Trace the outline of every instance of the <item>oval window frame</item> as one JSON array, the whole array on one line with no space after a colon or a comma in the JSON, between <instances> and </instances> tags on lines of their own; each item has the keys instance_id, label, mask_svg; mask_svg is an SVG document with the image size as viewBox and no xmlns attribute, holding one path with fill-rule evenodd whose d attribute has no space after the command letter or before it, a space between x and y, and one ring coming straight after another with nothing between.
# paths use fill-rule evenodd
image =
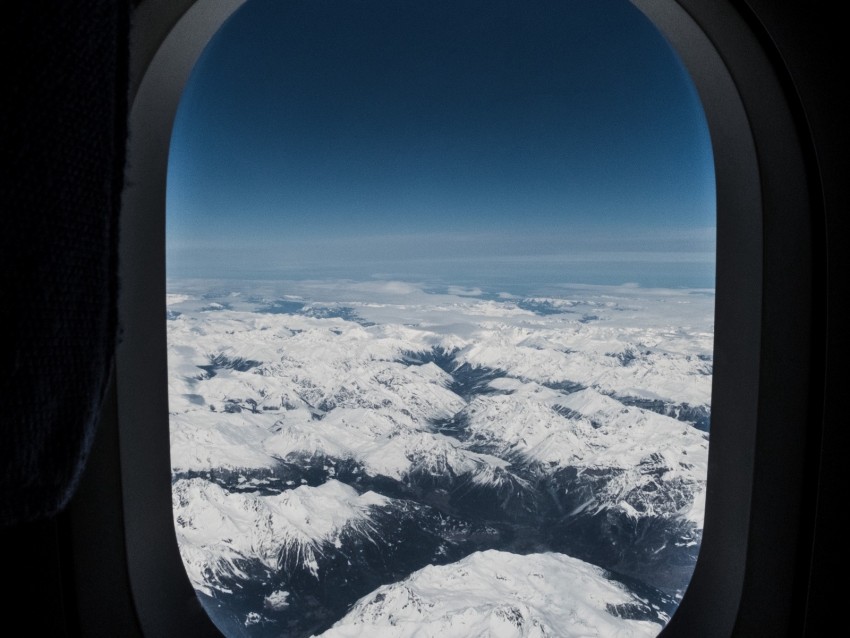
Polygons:
<instances>
[{"instance_id":1,"label":"oval window frame","mask_svg":"<svg viewBox=\"0 0 850 638\"><path fill-rule=\"evenodd\" d=\"M805 426L809 413L812 331L812 210L804 139L799 133L799 107L758 33L730 3L701 0L632 0L670 41L688 69L704 104L714 151L718 214L717 239L718 250L712 431L703 543L693 579L677 612L662 633L663 637L748 635L754 631L783 633L790 624L798 525L776 525L771 503L780 504L790 521L799 521L805 460ZM171 128L182 91L193 66L211 37L244 0L199 0L165 11L162 3L149 0L134 15L127 183L122 202L119 307L123 336L116 358L115 387L117 429L128 580L141 628L146 635L220 635L201 609L182 567L172 523L171 505L165 316L165 187ZM767 604L776 611L769 619L759 612Z\"/></svg>"}]
</instances>

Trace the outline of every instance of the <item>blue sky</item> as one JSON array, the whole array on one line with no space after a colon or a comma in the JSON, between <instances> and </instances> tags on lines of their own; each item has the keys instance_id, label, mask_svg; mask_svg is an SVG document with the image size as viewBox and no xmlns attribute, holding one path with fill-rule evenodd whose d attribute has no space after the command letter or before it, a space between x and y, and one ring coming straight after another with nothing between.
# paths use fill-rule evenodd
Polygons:
<instances>
[{"instance_id":1,"label":"blue sky","mask_svg":"<svg viewBox=\"0 0 850 638\"><path fill-rule=\"evenodd\" d=\"M647 285L713 286L715 199L710 141L698 97L685 71L660 34L626 0L250 0L223 27L201 57L184 92L173 132L168 181L167 219L169 276L299 277L333 276L471 280L501 272L545 270L544 278L599 283L634 281Z\"/></svg>"}]
</instances>

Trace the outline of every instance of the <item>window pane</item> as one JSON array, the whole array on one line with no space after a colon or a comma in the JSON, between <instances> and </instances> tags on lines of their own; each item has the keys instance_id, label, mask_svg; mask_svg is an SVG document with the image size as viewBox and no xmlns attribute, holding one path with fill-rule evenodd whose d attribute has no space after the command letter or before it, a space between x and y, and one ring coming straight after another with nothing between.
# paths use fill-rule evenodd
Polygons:
<instances>
[{"instance_id":1,"label":"window pane","mask_svg":"<svg viewBox=\"0 0 850 638\"><path fill-rule=\"evenodd\" d=\"M292 1L251 0L223 27L204 52L184 93L172 138L167 208L169 377L175 527L187 572L212 619L230 636L407 636L423 631L448 635L657 635L678 604L692 574L701 540L709 434L713 341L715 206L711 147L701 105L681 63L654 27L625 0L556 2Z\"/></svg>"}]
</instances>

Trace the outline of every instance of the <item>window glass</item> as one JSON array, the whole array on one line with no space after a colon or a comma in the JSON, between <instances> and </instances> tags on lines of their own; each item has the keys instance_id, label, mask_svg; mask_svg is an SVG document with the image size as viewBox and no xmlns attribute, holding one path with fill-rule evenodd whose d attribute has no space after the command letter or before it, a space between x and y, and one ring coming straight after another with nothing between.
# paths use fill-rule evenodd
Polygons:
<instances>
[{"instance_id":1,"label":"window glass","mask_svg":"<svg viewBox=\"0 0 850 638\"><path fill-rule=\"evenodd\" d=\"M208 613L227 636L492 636L657 635L673 613L692 575L701 540L709 437L713 341L715 209L713 159L703 110L682 64L656 29L627 1L250 0L219 30L200 59L184 92L171 138L167 209L169 394L175 528L187 573Z\"/></svg>"}]
</instances>

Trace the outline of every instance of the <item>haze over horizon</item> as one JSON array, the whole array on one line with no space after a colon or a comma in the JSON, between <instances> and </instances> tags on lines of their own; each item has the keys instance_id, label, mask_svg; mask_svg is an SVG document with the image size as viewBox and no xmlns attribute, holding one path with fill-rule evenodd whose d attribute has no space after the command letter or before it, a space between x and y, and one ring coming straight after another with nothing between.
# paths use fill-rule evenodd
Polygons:
<instances>
[{"instance_id":1,"label":"haze over horizon","mask_svg":"<svg viewBox=\"0 0 850 638\"><path fill-rule=\"evenodd\" d=\"M713 159L706 121L692 82L666 41L633 5L620 0L557 2L418 1L250 0L228 21L206 49L187 84L174 127L168 177L167 224L168 273L170 277L308 278L397 279L501 287L562 282L710 288L714 286L715 208Z\"/></svg>"}]
</instances>

